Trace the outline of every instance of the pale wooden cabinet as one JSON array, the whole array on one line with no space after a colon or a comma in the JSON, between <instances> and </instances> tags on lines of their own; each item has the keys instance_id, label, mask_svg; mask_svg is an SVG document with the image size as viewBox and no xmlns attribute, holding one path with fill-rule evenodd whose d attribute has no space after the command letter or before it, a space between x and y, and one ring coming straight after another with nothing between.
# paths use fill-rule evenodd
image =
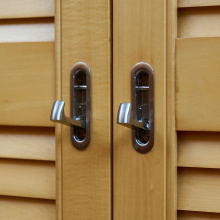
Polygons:
<instances>
[{"instance_id":1,"label":"pale wooden cabinet","mask_svg":"<svg viewBox=\"0 0 220 220\"><path fill-rule=\"evenodd\" d=\"M0 188L0 219L80 220L78 219L95 220L196 220L220 219L220 165L219 161L220 145L220 121L218 115L220 107L219 65L220 33L219 25L220 17L220 0L115 0L111 1L59 0L32 1L19 0L0 1L0 118L0 171L1 175ZM138 62L147 62L154 68L154 148L146 154L141 154L133 149L130 129L117 124L117 114L120 102L131 102L131 69ZM70 70L76 62L85 62L91 69L91 137L89 146L84 150L79 150L72 146L70 139L70 128L50 121L50 113L54 100L65 100L65 113L70 116Z\"/></svg>"},{"instance_id":2,"label":"pale wooden cabinet","mask_svg":"<svg viewBox=\"0 0 220 220\"><path fill-rule=\"evenodd\" d=\"M219 38L220 34L218 24L219 24L220 8L219 1L179 1L178 4L176 51L176 119L177 141L177 167L178 181L177 206L179 219L220 219L220 208L219 173L219 164L218 150L219 152L220 123L218 115L220 107L219 88Z\"/></svg>"},{"instance_id":3,"label":"pale wooden cabinet","mask_svg":"<svg viewBox=\"0 0 220 220\"><path fill-rule=\"evenodd\" d=\"M16 1L10 0L8 1L0 1L0 90L0 159L0 174L1 178L0 187L0 219L10 220L31 219L53 220L56 219L56 191L55 146L55 131L53 123L49 121L49 117L52 105L55 98L55 63L54 56L55 52L54 43L54 2L49 0L47 1L24 0Z\"/></svg>"}]
</instances>

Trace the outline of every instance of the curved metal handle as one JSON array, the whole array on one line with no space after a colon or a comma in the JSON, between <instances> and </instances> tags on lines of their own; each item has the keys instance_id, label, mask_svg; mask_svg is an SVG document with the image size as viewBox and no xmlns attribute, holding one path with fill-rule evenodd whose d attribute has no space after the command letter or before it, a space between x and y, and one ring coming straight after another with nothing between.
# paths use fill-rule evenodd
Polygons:
<instances>
[{"instance_id":1,"label":"curved metal handle","mask_svg":"<svg viewBox=\"0 0 220 220\"><path fill-rule=\"evenodd\" d=\"M78 149L81 150L85 149L90 143L90 131L91 125L90 127L91 104L91 73L90 69L88 65L82 62L77 62L72 68L70 72L70 118L65 115L64 111L64 107L65 103L59 100L55 101L52 109L51 116L50 120L56 122L66 125L70 126L70 139L73 146Z\"/></svg>"},{"instance_id":2,"label":"curved metal handle","mask_svg":"<svg viewBox=\"0 0 220 220\"><path fill-rule=\"evenodd\" d=\"M131 109L131 104L129 103L124 103L126 102L122 103L121 103L119 107L117 119L117 123L125 126L128 127L134 126L140 128L147 130L149 130L149 123L145 123L141 121L138 121L132 118Z\"/></svg>"},{"instance_id":3,"label":"curved metal handle","mask_svg":"<svg viewBox=\"0 0 220 220\"><path fill-rule=\"evenodd\" d=\"M85 121L81 121L75 120L71 118L69 118L65 115L64 110L65 103L66 102L57 100L58 101L55 101L52 109L51 114L50 120L56 122L66 125L71 126L76 126L84 128L86 127L86 123Z\"/></svg>"},{"instance_id":4,"label":"curved metal handle","mask_svg":"<svg viewBox=\"0 0 220 220\"><path fill-rule=\"evenodd\" d=\"M141 62L134 65L131 72L131 103L121 103L119 108L118 113L117 123L123 125L127 127L133 126L131 132L132 145L137 152L142 153L146 153L150 151L153 147L154 143L154 75L153 68L147 63Z\"/></svg>"}]
</instances>

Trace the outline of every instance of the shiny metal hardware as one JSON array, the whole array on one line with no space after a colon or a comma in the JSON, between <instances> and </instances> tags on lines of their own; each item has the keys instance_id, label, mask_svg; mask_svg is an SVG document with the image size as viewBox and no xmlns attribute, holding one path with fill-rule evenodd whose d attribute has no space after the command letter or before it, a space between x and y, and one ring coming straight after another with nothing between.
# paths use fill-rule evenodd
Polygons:
<instances>
[{"instance_id":1,"label":"shiny metal hardware","mask_svg":"<svg viewBox=\"0 0 220 220\"><path fill-rule=\"evenodd\" d=\"M62 124L70 126L70 136L72 145L78 149L85 149L88 145L90 141L90 116L91 106L90 85L91 73L89 67L84 63L80 62L75 64L72 69L70 75L70 118L67 117L64 112L64 108L65 102L57 100L54 104L52 109L51 116L51 120Z\"/></svg>"},{"instance_id":2,"label":"shiny metal hardware","mask_svg":"<svg viewBox=\"0 0 220 220\"><path fill-rule=\"evenodd\" d=\"M129 103L121 103L119 107L117 121L118 124L121 124L125 126L131 128L129 127L133 126L147 130L149 130L149 123L145 123L136 120L131 117L131 104Z\"/></svg>"},{"instance_id":3,"label":"shiny metal hardware","mask_svg":"<svg viewBox=\"0 0 220 220\"><path fill-rule=\"evenodd\" d=\"M52 109L51 114L50 120L56 122L66 125L71 126L76 126L80 127L85 128L85 121L78 121L71 118L69 118L65 115L64 110L65 103L66 102L57 100L58 101L55 101Z\"/></svg>"},{"instance_id":4,"label":"shiny metal hardware","mask_svg":"<svg viewBox=\"0 0 220 220\"><path fill-rule=\"evenodd\" d=\"M127 127L132 127L132 143L135 150L141 153L146 153L150 151L153 147L154 141L154 73L152 68L149 64L142 62L136 64L133 68L131 72L131 103L121 103L119 107L118 114L117 123L123 125Z\"/></svg>"}]
</instances>

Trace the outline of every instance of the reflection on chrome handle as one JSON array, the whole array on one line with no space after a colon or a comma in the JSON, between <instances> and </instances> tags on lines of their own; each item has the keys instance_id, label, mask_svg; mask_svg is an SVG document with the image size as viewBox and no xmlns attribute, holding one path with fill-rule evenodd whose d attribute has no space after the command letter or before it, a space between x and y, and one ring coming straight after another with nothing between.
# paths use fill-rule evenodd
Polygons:
<instances>
[{"instance_id":1,"label":"reflection on chrome handle","mask_svg":"<svg viewBox=\"0 0 220 220\"><path fill-rule=\"evenodd\" d=\"M81 121L75 120L71 118L69 118L65 115L64 110L65 103L66 102L57 100L58 101L55 101L52 109L51 114L50 120L56 122L66 125L71 126L75 126L85 128L86 124L85 121Z\"/></svg>"},{"instance_id":2,"label":"reflection on chrome handle","mask_svg":"<svg viewBox=\"0 0 220 220\"><path fill-rule=\"evenodd\" d=\"M147 130L149 130L149 123L145 123L140 121L135 120L131 115L131 104L129 103L121 103L119 107L117 119L117 123L123 125L127 127L133 126Z\"/></svg>"},{"instance_id":3,"label":"reflection on chrome handle","mask_svg":"<svg viewBox=\"0 0 220 220\"><path fill-rule=\"evenodd\" d=\"M138 62L140 63L135 64L131 72L131 103L121 103L118 112L117 123L126 126L132 125L131 134L132 144L135 150L140 153L147 153L153 148L154 144L154 74L153 69L148 63L142 62Z\"/></svg>"}]
</instances>

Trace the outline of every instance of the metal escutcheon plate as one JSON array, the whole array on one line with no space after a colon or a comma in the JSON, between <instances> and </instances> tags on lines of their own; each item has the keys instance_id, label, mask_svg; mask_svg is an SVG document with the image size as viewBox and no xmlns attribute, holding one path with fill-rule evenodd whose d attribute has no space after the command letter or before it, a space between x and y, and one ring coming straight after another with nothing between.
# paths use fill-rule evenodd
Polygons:
<instances>
[{"instance_id":1,"label":"metal escutcheon plate","mask_svg":"<svg viewBox=\"0 0 220 220\"><path fill-rule=\"evenodd\" d=\"M71 118L77 120L83 121L87 122L85 128L78 127L73 125L70 129L70 133L71 141L72 145L78 149L82 150L86 148L89 144L90 140L90 122L91 100L91 87L90 89L91 81L91 73L90 69L87 64L83 63L84 62L79 62L73 66L70 76L70 81L71 85L70 86L71 101L70 110Z\"/></svg>"},{"instance_id":2,"label":"metal escutcheon plate","mask_svg":"<svg viewBox=\"0 0 220 220\"><path fill-rule=\"evenodd\" d=\"M131 103L132 109L131 113L133 118L137 121L144 123L149 123L149 129L147 130L133 126L132 127L132 142L134 149L140 153L146 153L150 151L153 147L154 143L154 75L153 68L147 63L142 62L135 64L131 72Z\"/></svg>"}]
</instances>

